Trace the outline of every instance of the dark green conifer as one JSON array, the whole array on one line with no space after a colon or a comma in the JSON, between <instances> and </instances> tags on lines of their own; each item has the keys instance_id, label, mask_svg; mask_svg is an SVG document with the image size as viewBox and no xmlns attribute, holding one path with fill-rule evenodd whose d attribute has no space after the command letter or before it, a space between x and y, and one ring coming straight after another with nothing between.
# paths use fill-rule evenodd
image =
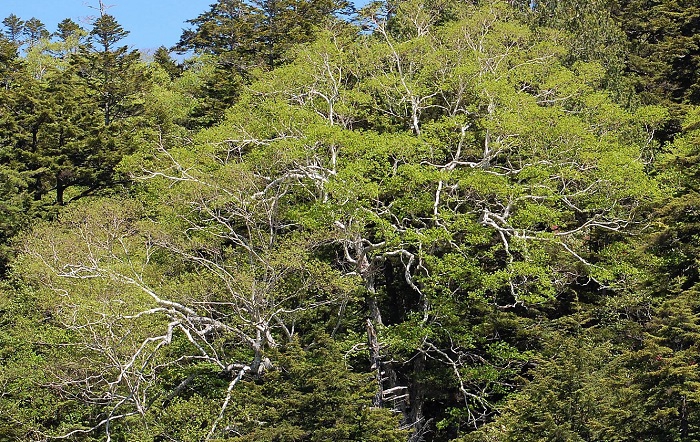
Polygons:
<instances>
[{"instance_id":1,"label":"dark green conifer","mask_svg":"<svg viewBox=\"0 0 700 442\"><path fill-rule=\"evenodd\" d=\"M5 27L4 35L13 43L17 46L20 46L22 43L21 37L24 29L25 22L13 13L8 16L2 22Z\"/></svg>"},{"instance_id":2,"label":"dark green conifer","mask_svg":"<svg viewBox=\"0 0 700 442\"><path fill-rule=\"evenodd\" d=\"M46 27L39 19L33 17L25 22L23 32L25 39L30 48L33 46L42 39L48 38L50 35Z\"/></svg>"},{"instance_id":3,"label":"dark green conifer","mask_svg":"<svg viewBox=\"0 0 700 442\"><path fill-rule=\"evenodd\" d=\"M657 103L674 104L676 118L680 116L681 109L676 106L683 103L700 104L700 48L697 43L697 37L700 33L700 5L694 0L619 0L613 4L613 14L625 32L630 42L627 70L635 80L637 89L645 103Z\"/></svg>"},{"instance_id":4,"label":"dark green conifer","mask_svg":"<svg viewBox=\"0 0 700 442\"><path fill-rule=\"evenodd\" d=\"M127 46L118 46L119 42L130 33L121 27L113 16L105 14L99 17L95 22L88 38L88 44L82 47L79 52L74 58L73 64L79 77L83 78L85 87L98 103L102 111L105 127L116 121L139 115L143 109L143 94L148 84L148 77L146 72L139 62L140 56L137 50L129 51Z\"/></svg>"},{"instance_id":5,"label":"dark green conifer","mask_svg":"<svg viewBox=\"0 0 700 442\"><path fill-rule=\"evenodd\" d=\"M171 79L178 77L182 72L182 67L173 59L168 50L165 46L161 46L154 52L154 62L163 68L168 74Z\"/></svg>"},{"instance_id":6,"label":"dark green conifer","mask_svg":"<svg viewBox=\"0 0 700 442\"><path fill-rule=\"evenodd\" d=\"M76 23L72 19L68 18L60 22L57 26L57 31L53 34L63 41L67 40L72 36L78 35L82 33L83 29Z\"/></svg>"}]
</instances>

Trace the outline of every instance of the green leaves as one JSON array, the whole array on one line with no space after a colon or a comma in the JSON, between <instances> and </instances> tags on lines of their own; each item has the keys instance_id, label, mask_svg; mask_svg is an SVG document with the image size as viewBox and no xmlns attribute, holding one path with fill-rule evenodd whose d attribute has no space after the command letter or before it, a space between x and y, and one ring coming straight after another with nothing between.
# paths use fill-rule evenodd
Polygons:
<instances>
[{"instance_id":1,"label":"green leaves","mask_svg":"<svg viewBox=\"0 0 700 442\"><path fill-rule=\"evenodd\" d=\"M15 234L33 197L69 204L56 221L37 224L23 239L24 249L13 270L33 291L61 348L52 348L53 365L10 332L6 348L23 350L27 363L12 360L7 367L39 367L35 385L49 372L54 376L46 398L63 397L55 423L25 419L53 437L83 431L87 437L196 440L405 440L409 428L413 439L453 440L484 426L474 437L517 441L520 422L524 440L625 439L614 431L642 408L672 426L680 405L642 405L639 385L657 380L691 397L692 375L683 367L695 313L669 303L682 324L660 323L641 332L651 297L639 291L656 260L642 257L640 236L650 227L649 214L663 193L657 177L668 176L678 190L693 188L696 117L688 117L687 131L664 156L654 136L668 122L668 112L658 105L625 109L607 89L613 68L596 61L615 52L605 16L600 29L587 29L600 5L587 5L579 18L569 6L556 5L552 20L589 31L590 42L518 21L517 12L503 3L406 2L366 15L367 32L336 22L316 34L309 19L325 19L337 3L241 3L220 1L191 23L196 27L182 36L181 47L211 53L189 61L182 73L161 49L148 70L119 41L126 33L110 16L102 15L71 63L32 81L10 52L3 58L6 103L15 113L2 117L2 187L8 209L0 218L0 235ZM670 205L666 213L677 222L656 247L667 247L669 275L688 289L697 277L681 268L695 268L692 201ZM126 176L138 181L110 198L87 195ZM657 349L676 364L664 373L649 357ZM644 375L627 384L635 365L650 362ZM667 174L650 175L656 164L675 165ZM65 22L63 40L78 36L79 30ZM585 45L579 58L565 45L574 41ZM635 402L626 408L622 396L628 391ZM187 130L216 122L220 123L195 133Z\"/></svg>"}]
</instances>

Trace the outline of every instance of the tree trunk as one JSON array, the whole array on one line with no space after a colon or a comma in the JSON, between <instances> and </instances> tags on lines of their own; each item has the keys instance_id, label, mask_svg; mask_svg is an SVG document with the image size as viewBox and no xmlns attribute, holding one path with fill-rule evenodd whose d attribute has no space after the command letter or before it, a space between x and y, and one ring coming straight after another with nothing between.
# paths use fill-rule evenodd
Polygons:
<instances>
[{"instance_id":1,"label":"tree trunk","mask_svg":"<svg viewBox=\"0 0 700 442\"><path fill-rule=\"evenodd\" d=\"M367 323L366 327L367 331L368 344L370 356L371 369L375 371L376 375L375 376L378 385L378 389L373 401L373 406L378 407L384 406L383 396L384 392L383 383L384 372L383 363L381 359L380 348L375 329L371 319L367 319Z\"/></svg>"},{"instance_id":2,"label":"tree trunk","mask_svg":"<svg viewBox=\"0 0 700 442\"><path fill-rule=\"evenodd\" d=\"M64 205L64 192L66 187L64 182L61 177L62 173L62 172L59 171L56 176L56 204L62 206Z\"/></svg>"},{"instance_id":3,"label":"tree trunk","mask_svg":"<svg viewBox=\"0 0 700 442\"><path fill-rule=\"evenodd\" d=\"M686 441L691 440L688 438L689 434L688 412L687 407L687 401L685 396L682 396L681 400L682 400L679 412L680 416L680 441Z\"/></svg>"}]
</instances>

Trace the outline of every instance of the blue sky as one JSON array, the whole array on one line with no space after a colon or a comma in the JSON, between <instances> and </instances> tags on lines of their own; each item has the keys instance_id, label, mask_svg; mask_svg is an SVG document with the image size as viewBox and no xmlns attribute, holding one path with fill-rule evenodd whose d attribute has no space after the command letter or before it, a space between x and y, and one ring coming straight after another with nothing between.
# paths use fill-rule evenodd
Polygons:
<instances>
[{"instance_id":1,"label":"blue sky","mask_svg":"<svg viewBox=\"0 0 700 442\"><path fill-rule=\"evenodd\" d=\"M169 47L177 43L184 27L189 27L185 20L194 18L208 9L215 0L104 0L105 5L110 6L108 13L115 16L117 20L130 34L124 42L135 49L154 49L162 45ZM55 31L57 24L65 18L70 18L89 29L88 16L95 16L99 12L89 6L97 7L98 0L0 0L0 21L12 13L25 20L35 17L42 21L50 32Z\"/></svg>"}]
</instances>

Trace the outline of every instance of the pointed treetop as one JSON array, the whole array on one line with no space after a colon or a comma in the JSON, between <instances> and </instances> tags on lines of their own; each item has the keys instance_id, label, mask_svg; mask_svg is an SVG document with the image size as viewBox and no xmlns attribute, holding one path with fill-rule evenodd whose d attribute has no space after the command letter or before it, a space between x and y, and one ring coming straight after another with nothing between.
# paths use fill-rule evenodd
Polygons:
<instances>
[{"instance_id":1,"label":"pointed treetop","mask_svg":"<svg viewBox=\"0 0 700 442\"><path fill-rule=\"evenodd\" d=\"M106 14L101 16L93 23L93 28L90 33L91 38L100 45L104 52L108 52L112 50L115 44L120 41L128 35L129 31L124 30L123 28L112 15Z\"/></svg>"},{"instance_id":2,"label":"pointed treetop","mask_svg":"<svg viewBox=\"0 0 700 442\"><path fill-rule=\"evenodd\" d=\"M153 58L154 62L161 66L168 74L172 78L179 76L182 72L182 68L172 57L169 50L164 46L160 46L155 52Z\"/></svg>"},{"instance_id":3,"label":"pointed treetop","mask_svg":"<svg viewBox=\"0 0 700 442\"><path fill-rule=\"evenodd\" d=\"M20 37L23 31L25 22L18 17L16 14L11 14L2 21L2 22L6 29L5 29L4 33L7 38L12 42L18 44L20 43Z\"/></svg>"}]
</instances>

